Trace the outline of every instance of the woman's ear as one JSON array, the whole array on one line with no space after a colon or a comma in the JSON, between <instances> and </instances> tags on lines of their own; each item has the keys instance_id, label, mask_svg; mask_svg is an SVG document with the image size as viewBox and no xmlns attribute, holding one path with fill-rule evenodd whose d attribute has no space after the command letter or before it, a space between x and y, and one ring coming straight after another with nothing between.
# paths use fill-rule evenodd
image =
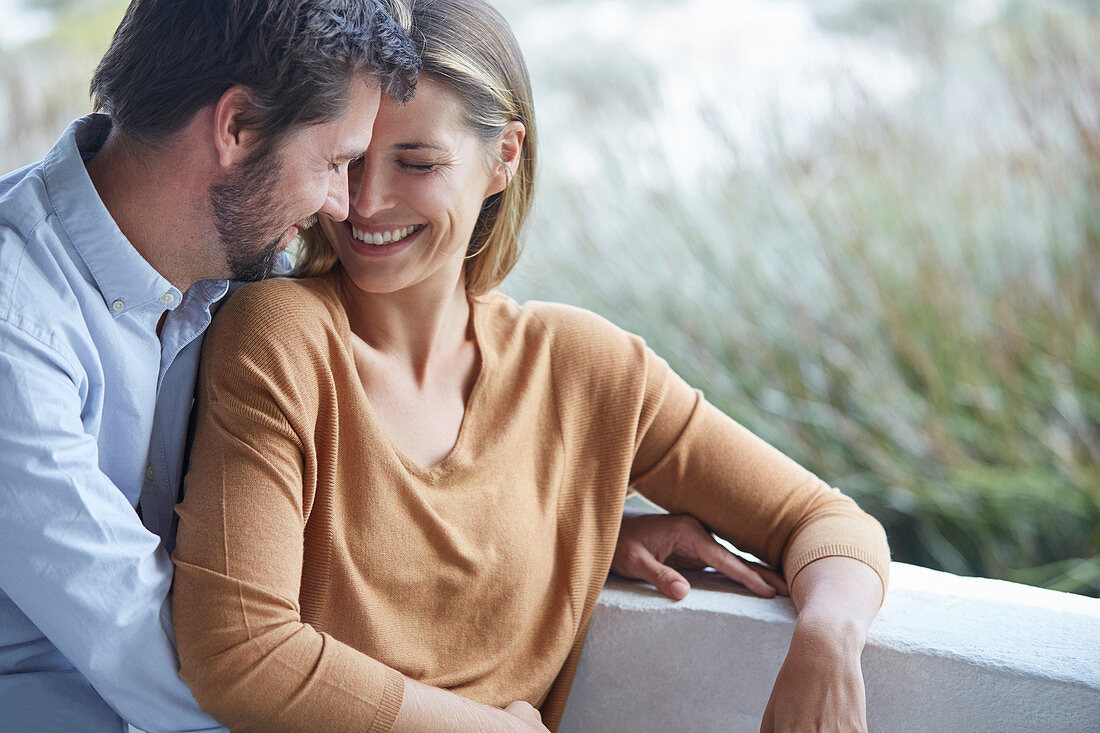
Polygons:
<instances>
[{"instance_id":1,"label":"woman's ear","mask_svg":"<svg viewBox=\"0 0 1100 733\"><path fill-rule=\"evenodd\" d=\"M523 146L526 130L522 122L514 120L506 125L494 147L496 160L492 161L493 171L485 196L486 198L502 191L506 188L517 171L522 159Z\"/></svg>"},{"instance_id":2,"label":"woman's ear","mask_svg":"<svg viewBox=\"0 0 1100 733\"><path fill-rule=\"evenodd\" d=\"M256 141L255 131L242 125L245 113L252 105L248 91L244 86L236 85L226 90L216 102L213 111L214 143L220 165L224 167L232 167L246 160Z\"/></svg>"}]
</instances>

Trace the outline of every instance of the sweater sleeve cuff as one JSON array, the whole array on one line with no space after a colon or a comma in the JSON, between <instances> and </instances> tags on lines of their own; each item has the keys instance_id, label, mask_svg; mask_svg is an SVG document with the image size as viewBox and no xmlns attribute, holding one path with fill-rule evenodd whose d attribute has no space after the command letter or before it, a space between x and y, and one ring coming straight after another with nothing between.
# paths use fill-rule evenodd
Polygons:
<instances>
[{"instance_id":1,"label":"sweater sleeve cuff","mask_svg":"<svg viewBox=\"0 0 1100 733\"><path fill-rule=\"evenodd\" d=\"M788 585L792 584L798 573L812 562L827 557L845 557L853 559L868 565L878 575L883 587L883 599L888 586L889 572L889 562L888 557L884 560L881 555L869 551L864 547L840 543L832 543L814 547L800 554L785 564L785 572Z\"/></svg>"},{"instance_id":2,"label":"sweater sleeve cuff","mask_svg":"<svg viewBox=\"0 0 1100 733\"><path fill-rule=\"evenodd\" d=\"M387 673L387 677L374 721L370 727L367 733L388 733L392 730L403 701L404 683L404 678L398 671L390 669Z\"/></svg>"}]
</instances>

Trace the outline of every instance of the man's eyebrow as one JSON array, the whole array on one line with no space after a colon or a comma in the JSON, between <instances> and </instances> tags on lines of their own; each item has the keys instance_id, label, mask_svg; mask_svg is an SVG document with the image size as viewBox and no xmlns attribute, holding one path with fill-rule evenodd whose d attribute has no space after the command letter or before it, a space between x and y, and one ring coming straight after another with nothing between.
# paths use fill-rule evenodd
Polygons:
<instances>
[{"instance_id":1,"label":"man's eyebrow","mask_svg":"<svg viewBox=\"0 0 1100 733\"><path fill-rule=\"evenodd\" d=\"M435 143L423 142L410 142L408 143L400 143L392 145L392 149L401 150L412 150L429 149L442 152L446 152L448 150L443 146Z\"/></svg>"}]
</instances>

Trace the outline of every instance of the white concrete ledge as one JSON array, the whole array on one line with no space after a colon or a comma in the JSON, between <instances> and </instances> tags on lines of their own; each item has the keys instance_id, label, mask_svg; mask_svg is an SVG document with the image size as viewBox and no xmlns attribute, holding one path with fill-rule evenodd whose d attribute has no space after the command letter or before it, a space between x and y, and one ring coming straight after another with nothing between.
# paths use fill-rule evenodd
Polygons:
<instances>
[{"instance_id":1,"label":"white concrete ledge","mask_svg":"<svg viewBox=\"0 0 1100 733\"><path fill-rule=\"evenodd\" d=\"M1077 733L1100 732L1100 600L993 580L961 577L894 562L887 600L870 632L863 663L868 699L868 723L872 732L928 731ZM796 614L788 599L763 600L710 573L688 574L694 588L687 599L675 604L648 586L612 577L603 591L590 628L561 730L565 733L650 733L721 731L755 733L789 642Z\"/></svg>"}]
</instances>

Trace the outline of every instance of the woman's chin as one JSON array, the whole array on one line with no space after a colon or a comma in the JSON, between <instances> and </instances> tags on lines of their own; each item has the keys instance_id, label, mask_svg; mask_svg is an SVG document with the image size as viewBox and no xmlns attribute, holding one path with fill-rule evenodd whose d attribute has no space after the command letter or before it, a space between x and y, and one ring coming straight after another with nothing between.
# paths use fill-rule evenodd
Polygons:
<instances>
[{"instance_id":1,"label":"woman's chin","mask_svg":"<svg viewBox=\"0 0 1100 733\"><path fill-rule=\"evenodd\" d=\"M367 268L341 260L342 269L346 277L355 288L363 293L377 295L388 295L401 292L412 286L412 278L404 277L398 272L379 272L377 268Z\"/></svg>"}]
</instances>

